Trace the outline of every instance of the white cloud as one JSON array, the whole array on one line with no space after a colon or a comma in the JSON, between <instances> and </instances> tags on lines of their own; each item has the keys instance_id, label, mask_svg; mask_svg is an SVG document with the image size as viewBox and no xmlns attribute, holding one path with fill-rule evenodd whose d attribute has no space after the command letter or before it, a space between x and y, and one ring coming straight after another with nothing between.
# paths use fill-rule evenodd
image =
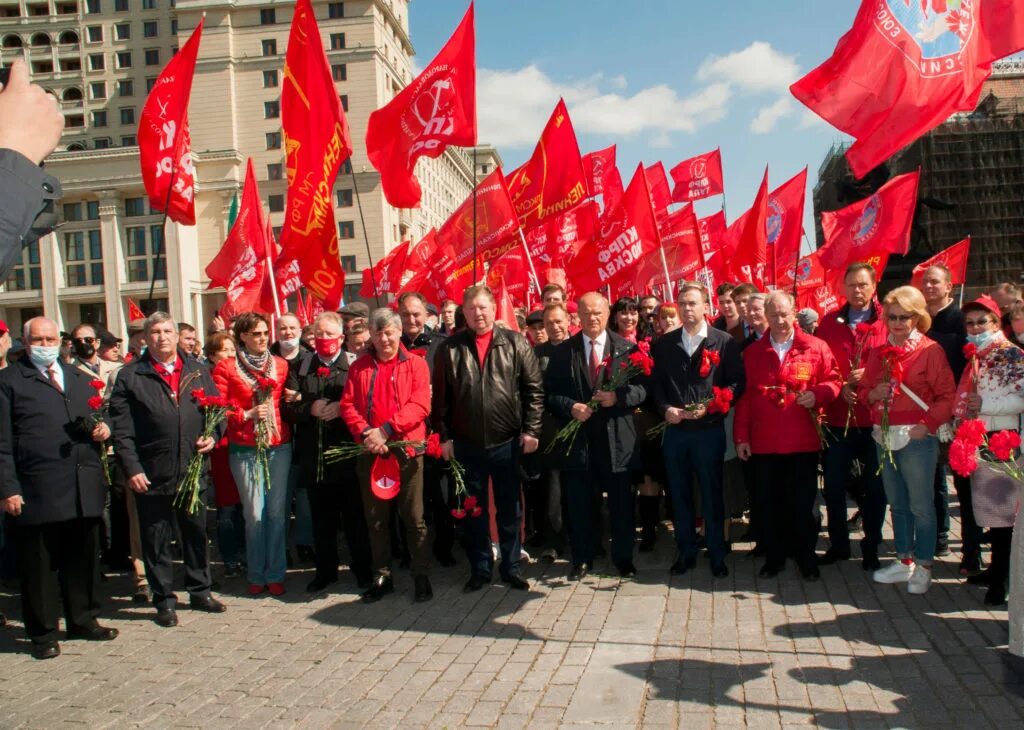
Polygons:
<instances>
[{"instance_id":1,"label":"white cloud","mask_svg":"<svg viewBox=\"0 0 1024 730\"><path fill-rule=\"evenodd\" d=\"M754 92L763 91L786 92L788 88L799 76L799 69L794 56L783 54L776 50L768 43L761 41L755 41L745 48L722 56L709 56L700 66L697 73L697 80L704 82L722 82L732 84L745 90Z\"/></svg>"},{"instance_id":2,"label":"white cloud","mask_svg":"<svg viewBox=\"0 0 1024 730\"><path fill-rule=\"evenodd\" d=\"M802 130L820 128L831 128L831 126L820 117L808 109L804 109L801 113L798 128Z\"/></svg>"},{"instance_id":3,"label":"white cloud","mask_svg":"<svg viewBox=\"0 0 1024 730\"><path fill-rule=\"evenodd\" d=\"M797 109L794 101L788 97L782 97L772 104L760 109L750 125L751 132L758 134L766 134L774 131L779 121L796 113Z\"/></svg>"}]
</instances>

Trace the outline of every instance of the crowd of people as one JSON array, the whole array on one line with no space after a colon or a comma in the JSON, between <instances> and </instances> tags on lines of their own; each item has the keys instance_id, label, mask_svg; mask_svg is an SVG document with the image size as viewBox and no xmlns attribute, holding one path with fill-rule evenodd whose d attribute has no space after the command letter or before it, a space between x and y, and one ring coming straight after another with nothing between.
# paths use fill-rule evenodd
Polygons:
<instances>
[{"instance_id":1,"label":"crowd of people","mask_svg":"<svg viewBox=\"0 0 1024 730\"><path fill-rule=\"evenodd\" d=\"M98 622L101 563L134 576L134 601L153 604L160 627L177 625L174 561L181 559L191 609L223 613L217 583L244 577L249 595L283 595L289 566L313 565L307 592L329 591L348 572L368 604L395 592L395 563L409 570L414 601L432 600L431 569L456 565L454 546L461 544L468 566L465 592L481 591L497 574L511 590L529 590L528 563L566 559L567 580L583 581L600 562L626 580L636 575L635 551L650 552L672 527L675 576L697 570L704 553L714 580L729 576L729 553L747 544L763 579L775 578L792 559L804 581L819 580L821 568L857 557L878 584L904 584L911 595L929 591L935 558L949 553L949 433L964 421L980 418L987 433L1021 430L1024 395L1024 301L1010 283L959 307L948 269L927 269L920 289L903 285L878 298L875 270L855 263L844 274L846 305L820 318L813 310L797 311L791 294L723 283L712 295L696 282L680 282L673 301L584 293L571 302L556 283L544 287L540 309L497 322L495 297L485 285L468 288L462 301L434 305L415 292L374 310L357 301L304 327L291 313L272 319L253 311L213 323L202 344L195 328L158 311L132 324L125 354L118 338L90 323L65 333L43 316L24 323L23 349L9 358L10 336L0 322L0 493L5 519L4 564L18 566L23 620L35 658L59 656L58 621L63 611L68 639L112 640L119 632ZM967 583L985 587L984 604L1002 606L1024 578L1014 527L1022 484L1003 472L982 467L971 476L953 476L962 525L959 572ZM180 493L198 454L206 488L193 506ZM1010 603L1011 652L1024 653L1020 605ZM890 551L881 537L888 505L895 537ZM211 398L218 399L226 418L210 420ZM829 545L817 550L823 520ZM859 528L864 533L855 552L850 535ZM222 567L211 572L211 543Z\"/></svg>"}]
</instances>

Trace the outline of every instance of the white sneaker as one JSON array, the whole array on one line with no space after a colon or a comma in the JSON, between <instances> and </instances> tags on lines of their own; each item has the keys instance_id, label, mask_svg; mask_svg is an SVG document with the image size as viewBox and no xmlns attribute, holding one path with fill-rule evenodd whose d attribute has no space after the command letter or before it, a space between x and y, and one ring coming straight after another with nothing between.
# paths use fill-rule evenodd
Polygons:
<instances>
[{"instance_id":1,"label":"white sneaker","mask_svg":"<svg viewBox=\"0 0 1024 730\"><path fill-rule=\"evenodd\" d=\"M532 561L532 559L530 555L525 548L521 548L520 560L528 563Z\"/></svg>"},{"instance_id":2,"label":"white sneaker","mask_svg":"<svg viewBox=\"0 0 1024 730\"><path fill-rule=\"evenodd\" d=\"M919 565L915 568L908 582L907 589L908 593L920 595L926 593L930 586L932 579L932 573L930 569Z\"/></svg>"},{"instance_id":3,"label":"white sneaker","mask_svg":"<svg viewBox=\"0 0 1024 730\"><path fill-rule=\"evenodd\" d=\"M873 573L873 578L875 582L889 584L909 581L912 571L911 565L904 564L902 561L898 560L884 568L877 570Z\"/></svg>"}]
</instances>

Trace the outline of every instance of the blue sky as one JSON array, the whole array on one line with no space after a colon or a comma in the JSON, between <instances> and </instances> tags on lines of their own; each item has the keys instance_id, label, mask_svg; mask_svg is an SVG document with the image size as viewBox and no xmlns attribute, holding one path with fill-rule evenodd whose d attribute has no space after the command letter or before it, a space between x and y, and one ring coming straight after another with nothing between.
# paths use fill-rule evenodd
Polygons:
<instances>
[{"instance_id":1,"label":"blue sky","mask_svg":"<svg viewBox=\"0 0 1024 730\"><path fill-rule=\"evenodd\" d=\"M478 0L476 10L480 140L497 146L509 171L526 160L560 94L566 98L583 152L618 144L618 164L626 181L638 162L664 161L667 170L683 159L722 146L729 222L750 206L767 163L772 189L809 165L805 226L810 232L811 198L818 167L831 146L842 139L841 134L797 104L786 87L830 55L838 38L850 28L859 4L858 0L721 0L707 4L681 0ZM456 26L467 6L466 0L414 0L410 12L410 31L420 67L428 63ZM721 206L721 197L697 202L698 215L709 215Z\"/></svg>"}]
</instances>

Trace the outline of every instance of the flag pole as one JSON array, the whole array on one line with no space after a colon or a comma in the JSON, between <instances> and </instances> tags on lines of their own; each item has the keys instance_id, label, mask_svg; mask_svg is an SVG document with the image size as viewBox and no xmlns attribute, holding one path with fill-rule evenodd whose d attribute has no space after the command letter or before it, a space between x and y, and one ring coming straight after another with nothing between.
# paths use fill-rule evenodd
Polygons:
<instances>
[{"instance_id":1,"label":"flag pole","mask_svg":"<svg viewBox=\"0 0 1024 730\"><path fill-rule=\"evenodd\" d=\"M538 293L542 290L539 281L526 240L521 227L518 230L520 240L525 254L534 283L537 289ZM529 288L527 293L529 296Z\"/></svg>"},{"instance_id":2,"label":"flag pole","mask_svg":"<svg viewBox=\"0 0 1024 730\"><path fill-rule=\"evenodd\" d=\"M473 204L473 216L472 220L473 224L473 284L477 284L477 185L477 146L474 144L472 156L473 162L472 180L473 188L472 192Z\"/></svg>"},{"instance_id":3,"label":"flag pole","mask_svg":"<svg viewBox=\"0 0 1024 730\"><path fill-rule=\"evenodd\" d=\"M269 276L276 317L280 318L282 314L278 293L274 271L274 266L270 254L275 245L269 218L268 216L265 220L265 229L264 234L267 240L265 247L267 271Z\"/></svg>"},{"instance_id":4,"label":"flag pole","mask_svg":"<svg viewBox=\"0 0 1024 730\"><path fill-rule=\"evenodd\" d=\"M370 271L371 280L373 287L375 303L379 308L381 304L378 287L373 269L373 262L363 210L356 177L354 172L354 168L351 164L351 156L348 161L349 162L350 174L353 186L353 190L356 200L360 218L361 226L364 234L364 238Z\"/></svg>"},{"instance_id":5,"label":"flag pole","mask_svg":"<svg viewBox=\"0 0 1024 730\"><path fill-rule=\"evenodd\" d=\"M957 306L962 307L963 303L964 295L965 284L963 282L960 286L959 302Z\"/></svg>"}]
</instances>

